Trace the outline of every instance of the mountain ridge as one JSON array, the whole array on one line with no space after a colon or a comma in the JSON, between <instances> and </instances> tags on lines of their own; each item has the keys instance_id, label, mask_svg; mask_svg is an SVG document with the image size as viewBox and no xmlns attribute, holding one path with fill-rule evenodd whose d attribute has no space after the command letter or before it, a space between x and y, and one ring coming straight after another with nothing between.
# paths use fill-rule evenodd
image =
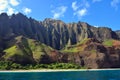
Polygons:
<instances>
[{"instance_id":1,"label":"mountain ridge","mask_svg":"<svg viewBox=\"0 0 120 80\"><path fill-rule=\"evenodd\" d=\"M34 19L26 17L26 16L20 13L9 16L5 13L0 14L0 61L11 61L16 63L25 64L32 64L36 63L41 64L41 63L45 64L54 63L73 63L81 65L79 66L84 66L87 68L105 68L116 67L120 67L120 54L119 56L120 48L120 31L112 31L112 29L105 27L95 27L85 22L80 22L80 21L76 23L75 22L71 23L66 23L62 22L64 21L47 18L43 21L38 21Z\"/></svg>"},{"instance_id":2,"label":"mountain ridge","mask_svg":"<svg viewBox=\"0 0 120 80\"><path fill-rule=\"evenodd\" d=\"M88 23L78 21L80 22L76 23L69 23L67 24L60 20L56 20L48 18L47 20L47 18L43 21L37 21L31 18L28 18L24 15L20 13L16 14L17 15L13 14L12 16L8 16L8 15L4 13L0 15L0 19L1 25L0 23L1 31L0 36L4 36L4 39L16 36L18 36L22 35L33 39L38 40L41 42L54 48L55 49L59 49L57 50L64 48L68 43L68 42L72 45L77 43L83 39L86 38L95 38L101 41L107 39L113 38L114 39L119 39L119 36L113 31L109 28L103 27L99 27L97 28L88 24ZM4 29L3 27L4 25ZM9 31L6 31L7 30ZM4 34L5 33L7 34Z\"/></svg>"}]
</instances>

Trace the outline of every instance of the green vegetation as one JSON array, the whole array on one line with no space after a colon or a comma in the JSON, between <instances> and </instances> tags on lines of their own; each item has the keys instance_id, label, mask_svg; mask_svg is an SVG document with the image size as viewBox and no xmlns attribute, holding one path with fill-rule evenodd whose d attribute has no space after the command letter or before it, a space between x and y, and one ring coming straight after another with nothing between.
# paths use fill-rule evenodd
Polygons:
<instances>
[{"instance_id":1,"label":"green vegetation","mask_svg":"<svg viewBox=\"0 0 120 80\"><path fill-rule=\"evenodd\" d=\"M32 65L31 69L78 69L82 68L78 65L67 63L54 63L50 64L42 64ZM30 67L30 65L27 66Z\"/></svg>"},{"instance_id":2,"label":"green vegetation","mask_svg":"<svg viewBox=\"0 0 120 80\"><path fill-rule=\"evenodd\" d=\"M17 69L21 69L23 67L19 64L13 63L9 61L0 61L0 70L8 70Z\"/></svg>"},{"instance_id":3,"label":"green vegetation","mask_svg":"<svg viewBox=\"0 0 120 80\"><path fill-rule=\"evenodd\" d=\"M82 51L84 50L83 44L84 46L86 43L89 39L90 38L86 38L84 39L78 43L74 45L68 46L67 46L62 50L60 51L62 52L66 52L70 53Z\"/></svg>"},{"instance_id":4,"label":"green vegetation","mask_svg":"<svg viewBox=\"0 0 120 80\"><path fill-rule=\"evenodd\" d=\"M113 46L113 40L111 39L107 40L106 39L103 43L103 45L110 47Z\"/></svg>"},{"instance_id":5,"label":"green vegetation","mask_svg":"<svg viewBox=\"0 0 120 80\"><path fill-rule=\"evenodd\" d=\"M14 52L18 51L16 50L16 46L14 46L10 47L10 48L5 50L5 52L10 53L10 55L13 55L13 51Z\"/></svg>"},{"instance_id":6,"label":"green vegetation","mask_svg":"<svg viewBox=\"0 0 120 80\"><path fill-rule=\"evenodd\" d=\"M53 49L51 47L47 46L46 45L41 43L38 41L31 39L26 38L22 36L19 36L15 38L16 42L15 44L7 49L4 50L4 51L6 54L2 57L6 60L10 58L16 58L16 56L21 57L22 60L26 58L29 58L30 61L32 58L33 57L35 61L39 63L41 56L42 55L46 54L50 54ZM19 59L18 61L20 61Z\"/></svg>"},{"instance_id":7,"label":"green vegetation","mask_svg":"<svg viewBox=\"0 0 120 80\"><path fill-rule=\"evenodd\" d=\"M23 65L18 64L8 61L0 61L0 70L10 70L21 69L25 70L34 69L79 69L83 68L81 69L85 68L78 65L69 63L59 63L45 64L37 64L31 65L33 64L28 64L23 66Z\"/></svg>"},{"instance_id":8,"label":"green vegetation","mask_svg":"<svg viewBox=\"0 0 120 80\"><path fill-rule=\"evenodd\" d=\"M90 38L86 38L84 39L81 41L79 41L81 42L76 45L79 45L86 44L87 41L91 39Z\"/></svg>"},{"instance_id":9,"label":"green vegetation","mask_svg":"<svg viewBox=\"0 0 120 80\"><path fill-rule=\"evenodd\" d=\"M16 55L23 55L23 52L21 50L17 49L17 45L16 47L15 45L3 51L7 53L8 54L4 55L4 58L8 59L8 58L13 56Z\"/></svg>"},{"instance_id":10,"label":"green vegetation","mask_svg":"<svg viewBox=\"0 0 120 80\"><path fill-rule=\"evenodd\" d=\"M52 48L41 43L37 41L30 39L28 39L28 45L31 51L32 51L33 57L38 63L41 57L41 55L47 54L51 54L50 53L53 49Z\"/></svg>"},{"instance_id":11,"label":"green vegetation","mask_svg":"<svg viewBox=\"0 0 120 80\"><path fill-rule=\"evenodd\" d=\"M78 52L77 48L75 47L70 47L72 48L62 50L61 52L70 52L70 53L74 52Z\"/></svg>"},{"instance_id":12,"label":"green vegetation","mask_svg":"<svg viewBox=\"0 0 120 80\"><path fill-rule=\"evenodd\" d=\"M98 52L97 51L93 49L89 52L94 53Z\"/></svg>"}]
</instances>

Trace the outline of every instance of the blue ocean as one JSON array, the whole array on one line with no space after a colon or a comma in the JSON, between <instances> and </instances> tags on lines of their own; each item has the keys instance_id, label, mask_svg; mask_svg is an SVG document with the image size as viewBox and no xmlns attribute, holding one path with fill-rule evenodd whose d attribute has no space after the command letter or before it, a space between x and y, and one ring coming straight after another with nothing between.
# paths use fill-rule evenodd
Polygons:
<instances>
[{"instance_id":1,"label":"blue ocean","mask_svg":"<svg viewBox=\"0 0 120 80\"><path fill-rule=\"evenodd\" d=\"M120 80L120 70L99 70L97 71L65 71L61 72L63 71L53 72L0 72L0 80Z\"/></svg>"}]
</instances>

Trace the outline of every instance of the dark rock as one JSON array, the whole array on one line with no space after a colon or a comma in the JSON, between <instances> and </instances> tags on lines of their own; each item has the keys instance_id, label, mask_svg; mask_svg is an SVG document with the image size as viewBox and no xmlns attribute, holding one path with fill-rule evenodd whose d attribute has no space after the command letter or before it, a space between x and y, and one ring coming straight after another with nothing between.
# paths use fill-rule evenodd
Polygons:
<instances>
[{"instance_id":1,"label":"dark rock","mask_svg":"<svg viewBox=\"0 0 120 80\"><path fill-rule=\"evenodd\" d=\"M108 47L102 44L103 41L111 39L116 40L120 40L120 31L113 31L109 28L105 27L101 27L97 28L88 24L88 23L83 22L73 23L65 23L60 20L57 20L48 18L43 21L38 21L31 18L29 18L24 15L20 13L9 16L5 13L0 14L0 60L9 60L18 63L22 64L35 63L43 63L45 64L59 62L69 63L73 63L78 64L84 67L84 66L88 68L108 68L112 67L113 68L120 67L120 42L118 41L113 45L110 47ZM9 51L5 53L5 49L9 49L13 46L17 46L18 47L14 49L20 50L22 52L17 56L18 52L17 51L11 56ZM77 52L63 52L57 51L65 48L65 46L69 46L67 49L75 48ZM33 45L29 43L28 39L32 39L32 41L35 46L31 46L29 45ZM83 41L88 38L88 41L82 44L79 43ZM19 40L14 39L19 36L23 36L19 38L21 39ZM38 46L40 51L37 52L37 48ZM52 49L47 46L49 46L55 49ZM78 50L83 47L83 50ZM35 49L30 48L35 47ZM22 53L22 56L20 56L21 54ZM80 45L75 45L78 44ZM7 59L6 57L7 54Z\"/></svg>"},{"instance_id":2,"label":"dark rock","mask_svg":"<svg viewBox=\"0 0 120 80\"><path fill-rule=\"evenodd\" d=\"M118 36L120 40L120 30L115 31L115 32Z\"/></svg>"},{"instance_id":3,"label":"dark rock","mask_svg":"<svg viewBox=\"0 0 120 80\"><path fill-rule=\"evenodd\" d=\"M63 22L60 20L56 20L48 18L43 21L40 22L35 20L31 18L28 18L24 15L20 13L16 14L14 14L11 16L9 16L5 13L4 13L0 15L0 38L3 39L4 39L9 41L10 39L20 35L37 40L50 46L54 48L55 49L59 49L57 50L64 48L65 46L69 44L72 45L77 43L85 39L86 38L93 38L98 40L101 41L108 39L116 39L120 38L118 36L115 32L110 29L105 27L97 28L90 25L84 22L73 23L69 23L67 24Z\"/></svg>"}]
</instances>

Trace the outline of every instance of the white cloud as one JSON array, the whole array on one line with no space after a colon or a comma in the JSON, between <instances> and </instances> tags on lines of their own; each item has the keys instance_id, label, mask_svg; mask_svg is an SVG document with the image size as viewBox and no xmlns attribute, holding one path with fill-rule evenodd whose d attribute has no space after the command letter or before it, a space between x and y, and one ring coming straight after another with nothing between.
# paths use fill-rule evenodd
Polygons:
<instances>
[{"instance_id":1,"label":"white cloud","mask_svg":"<svg viewBox=\"0 0 120 80\"><path fill-rule=\"evenodd\" d=\"M118 7L118 6L120 2L120 0L112 0L111 2L111 6L115 8L117 11Z\"/></svg>"},{"instance_id":2,"label":"white cloud","mask_svg":"<svg viewBox=\"0 0 120 80\"><path fill-rule=\"evenodd\" d=\"M81 18L86 15L87 15L88 9L90 5L89 4L87 1L88 0L81 0L81 2L79 2L79 3L75 1L76 2L72 2L72 8L74 12L74 14L72 15L79 17L77 18Z\"/></svg>"},{"instance_id":3,"label":"white cloud","mask_svg":"<svg viewBox=\"0 0 120 80\"><path fill-rule=\"evenodd\" d=\"M15 13L15 9L11 8L8 8L8 12L7 10L8 15L13 15L11 14Z\"/></svg>"},{"instance_id":4,"label":"white cloud","mask_svg":"<svg viewBox=\"0 0 120 80\"><path fill-rule=\"evenodd\" d=\"M0 11L4 11L6 8L7 10L8 4L7 0L0 0Z\"/></svg>"},{"instance_id":5,"label":"white cloud","mask_svg":"<svg viewBox=\"0 0 120 80\"><path fill-rule=\"evenodd\" d=\"M74 15L76 15L80 18L86 15L87 14L87 10L88 9L85 8L81 9L74 13Z\"/></svg>"},{"instance_id":6,"label":"white cloud","mask_svg":"<svg viewBox=\"0 0 120 80\"><path fill-rule=\"evenodd\" d=\"M20 3L16 0L10 0L10 4L13 6L18 6Z\"/></svg>"},{"instance_id":7,"label":"white cloud","mask_svg":"<svg viewBox=\"0 0 120 80\"><path fill-rule=\"evenodd\" d=\"M54 13L53 18L55 19L60 17L60 14L58 13Z\"/></svg>"},{"instance_id":8,"label":"white cloud","mask_svg":"<svg viewBox=\"0 0 120 80\"><path fill-rule=\"evenodd\" d=\"M96 28L100 27L96 25L93 27L98 27Z\"/></svg>"},{"instance_id":9,"label":"white cloud","mask_svg":"<svg viewBox=\"0 0 120 80\"><path fill-rule=\"evenodd\" d=\"M23 12L26 14L28 14L32 12L33 11L29 8L23 8Z\"/></svg>"},{"instance_id":10,"label":"white cloud","mask_svg":"<svg viewBox=\"0 0 120 80\"><path fill-rule=\"evenodd\" d=\"M58 7L54 10L50 11L53 13L53 18L56 19L57 19L64 16L65 11L66 13L67 7L65 6L61 6L59 7Z\"/></svg>"},{"instance_id":11,"label":"white cloud","mask_svg":"<svg viewBox=\"0 0 120 80\"><path fill-rule=\"evenodd\" d=\"M103 0L92 0L93 3L97 2L101 2Z\"/></svg>"},{"instance_id":12,"label":"white cloud","mask_svg":"<svg viewBox=\"0 0 120 80\"><path fill-rule=\"evenodd\" d=\"M14 9L16 8L11 7L11 4L13 6L17 6L19 3L18 4L16 0L0 0L0 14L4 12L5 12L9 15L13 15L11 14L16 13L18 12ZM15 3L15 1L16 1L16 2Z\"/></svg>"},{"instance_id":13,"label":"white cloud","mask_svg":"<svg viewBox=\"0 0 120 80\"><path fill-rule=\"evenodd\" d=\"M72 7L74 11L78 9L79 7L75 4L77 4L76 0L75 2L72 2Z\"/></svg>"},{"instance_id":14,"label":"white cloud","mask_svg":"<svg viewBox=\"0 0 120 80\"><path fill-rule=\"evenodd\" d=\"M23 11L21 9L23 8L18 8L18 5L20 5L20 1L22 0L0 0L0 14L4 12L5 12L9 15L15 14L19 12L19 11ZM27 14L31 12L31 9L27 8L25 10L25 14Z\"/></svg>"}]
</instances>

